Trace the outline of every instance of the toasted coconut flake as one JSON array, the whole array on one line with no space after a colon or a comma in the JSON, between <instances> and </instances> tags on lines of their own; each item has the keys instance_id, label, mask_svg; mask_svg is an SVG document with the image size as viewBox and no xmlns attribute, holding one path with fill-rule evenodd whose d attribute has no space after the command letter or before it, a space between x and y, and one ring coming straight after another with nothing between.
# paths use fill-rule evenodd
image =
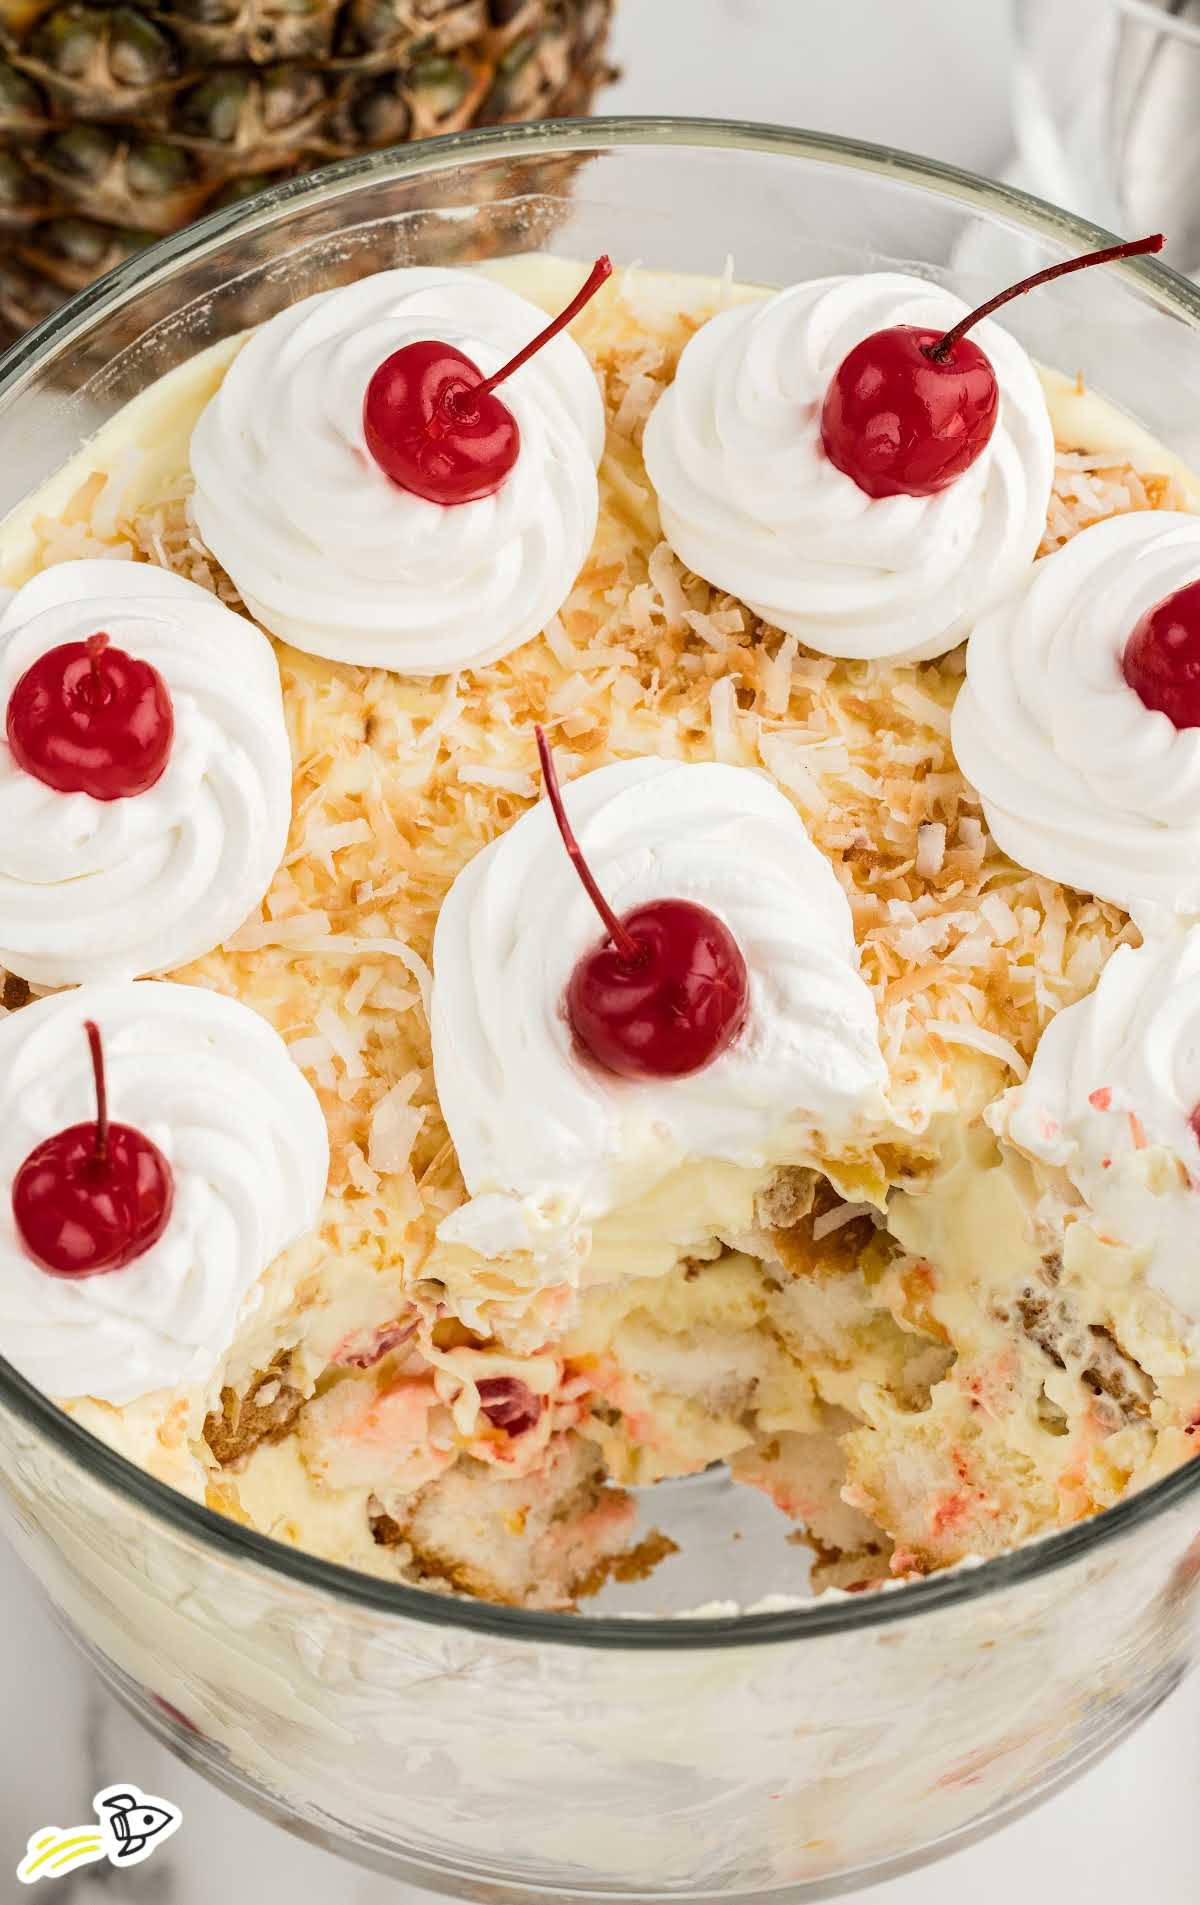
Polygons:
<instances>
[{"instance_id":1,"label":"toasted coconut flake","mask_svg":"<svg viewBox=\"0 0 1200 1905\"><path fill-rule=\"evenodd\" d=\"M532 797L537 787L532 775L528 771L500 766L472 766L459 764L458 769L458 778L464 785L505 790L524 798Z\"/></svg>"},{"instance_id":2,"label":"toasted coconut flake","mask_svg":"<svg viewBox=\"0 0 1200 1905\"><path fill-rule=\"evenodd\" d=\"M893 686L892 693L895 703L908 714L916 723L929 729L936 735L947 738L950 732L951 716L950 707L926 693L914 681L901 678Z\"/></svg>"},{"instance_id":3,"label":"toasted coconut flake","mask_svg":"<svg viewBox=\"0 0 1200 1905\"><path fill-rule=\"evenodd\" d=\"M324 1037L333 1053L341 1062L348 1078L354 1079L366 1075L362 1054L362 1039L354 1026L348 1024L332 1006L326 1005L318 1008L314 1015L314 1022L320 1035Z\"/></svg>"},{"instance_id":4,"label":"toasted coconut flake","mask_svg":"<svg viewBox=\"0 0 1200 1905\"><path fill-rule=\"evenodd\" d=\"M364 1194L373 1196L380 1188L380 1178L376 1170L371 1167L357 1143L351 1142L345 1146L343 1154L346 1161L348 1175L355 1188Z\"/></svg>"},{"instance_id":5,"label":"toasted coconut flake","mask_svg":"<svg viewBox=\"0 0 1200 1905\"><path fill-rule=\"evenodd\" d=\"M1093 454L1061 449L1057 457L1055 478L1048 513L1046 533L1038 553L1043 555L1063 546L1079 530L1111 516L1148 509L1187 510L1189 502L1178 479L1169 473L1141 473L1128 463L1114 463L1112 451Z\"/></svg>"},{"instance_id":6,"label":"toasted coconut flake","mask_svg":"<svg viewBox=\"0 0 1200 1905\"><path fill-rule=\"evenodd\" d=\"M759 753L763 763L792 797L803 814L807 815L826 803L827 794L811 762L812 748L799 744L778 733L762 731L759 736Z\"/></svg>"},{"instance_id":7,"label":"toasted coconut flake","mask_svg":"<svg viewBox=\"0 0 1200 1905\"><path fill-rule=\"evenodd\" d=\"M977 1025L933 1019L926 1021L925 1031L940 1038L947 1044L957 1045L980 1051L998 1059L1014 1072L1020 1082L1028 1076L1028 1064L1013 1044L999 1035Z\"/></svg>"},{"instance_id":8,"label":"toasted coconut flake","mask_svg":"<svg viewBox=\"0 0 1200 1905\"><path fill-rule=\"evenodd\" d=\"M649 581L659 600L667 624L677 624L684 619L689 610L688 600L683 588L682 575L677 559L667 543L659 541L648 557L647 570Z\"/></svg>"},{"instance_id":9,"label":"toasted coconut flake","mask_svg":"<svg viewBox=\"0 0 1200 1905\"><path fill-rule=\"evenodd\" d=\"M364 1009L381 978L381 968L363 967L354 980L346 996L345 1008L350 1017L355 1017Z\"/></svg>"},{"instance_id":10,"label":"toasted coconut flake","mask_svg":"<svg viewBox=\"0 0 1200 1905\"><path fill-rule=\"evenodd\" d=\"M427 1011L432 987L432 974L426 962L407 944L391 938L362 935L313 933L297 921L288 920L281 923L278 937L262 938L256 944L288 946L305 953L327 953L337 958L351 959L362 954L395 957L406 966L418 983L422 1002ZM249 950L248 944L239 937L239 943L235 950Z\"/></svg>"},{"instance_id":11,"label":"toasted coconut flake","mask_svg":"<svg viewBox=\"0 0 1200 1905\"><path fill-rule=\"evenodd\" d=\"M790 700L793 668L799 649L799 639L793 635L785 635L774 656L768 659L765 654L760 668L766 712L774 717L787 715Z\"/></svg>"},{"instance_id":12,"label":"toasted coconut flake","mask_svg":"<svg viewBox=\"0 0 1200 1905\"><path fill-rule=\"evenodd\" d=\"M945 860L946 828L944 822L926 822L919 826L917 832L917 850L914 864L916 873L922 880L933 880L941 871Z\"/></svg>"},{"instance_id":13,"label":"toasted coconut flake","mask_svg":"<svg viewBox=\"0 0 1200 1905\"><path fill-rule=\"evenodd\" d=\"M394 1084L375 1106L370 1122L368 1161L374 1169L382 1173L395 1173L408 1169L414 1144L427 1116L426 1108L414 1106L411 1101L421 1082L421 1074L414 1069Z\"/></svg>"},{"instance_id":14,"label":"toasted coconut flake","mask_svg":"<svg viewBox=\"0 0 1200 1905\"><path fill-rule=\"evenodd\" d=\"M308 856L319 857L329 865L332 854L345 847L361 843L370 838L370 826L363 817L311 830L300 845L290 851L285 858L284 865L290 866L300 859Z\"/></svg>"},{"instance_id":15,"label":"toasted coconut flake","mask_svg":"<svg viewBox=\"0 0 1200 1905\"><path fill-rule=\"evenodd\" d=\"M91 527L94 534L104 542L115 540L120 525L126 520L128 504L146 458L146 451L137 445L128 445L118 452L97 496L91 512Z\"/></svg>"},{"instance_id":16,"label":"toasted coconut flake","mask_svg":"<svg viewBox=\"0 0 1200 1905\"><path fill-rule=\"evenodd\" d=\"M575 668L579 660L579 652L569 638L559 616L551 616L544 629L543 637L551 654L558 664L569 672Z\"/></svg>"},{"instance_id":17,"label":"toasted coconut flake","mask_svg":"<svg viewBox=\"0 0 1200 1905\"><path fill-rule=\"evenodd\" d=\"M999 892L987 892L982 895L979 902L979 913L988 925L995 941L1001 945L1007 945L1016 937L1020 929L1015 915L1011 907Z\"/></svg>"},{"instance_id":18,"label":"toasted coconut flake","mask_svg":"<svg viewBox=\"0 0 1200 1905\"><path fill-rule=\"evenodd\" d=\"M327 1039L321 1035L307 1038L291 1040L288 1048L293 1061L302 1069L313 1073L321 1085L331 1090L336 1088L336 1075L333 1062L334 1052Z\"/></svg>"},{"instance_id":19,"label":"toasted coconut flake","mask_svg":"<svg viewBox=\"0 0 1200 1905\"><path fill-rule=\"evenodd\" d=\"M723 676L712 685L709 696L709 709L714 753L718 761L735 764L740 760L740 748L736 732L737 714L737 702L734 682L730 676Z\"/></svg>"}]
</instances>

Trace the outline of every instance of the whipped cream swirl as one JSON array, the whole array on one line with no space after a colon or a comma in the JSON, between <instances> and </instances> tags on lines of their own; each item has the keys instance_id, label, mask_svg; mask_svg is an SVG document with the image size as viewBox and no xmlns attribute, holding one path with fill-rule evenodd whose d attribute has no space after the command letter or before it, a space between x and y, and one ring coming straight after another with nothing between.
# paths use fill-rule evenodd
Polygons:
<instances>
[{"instance_id":1,"label":"whipped cream swirl","mask_svg":"<svg viewBox=\"0 0 1200 1905\"><path fill-rule=\"evenodd\" d=\"M457 347L488 376L543 328L546 314L513 291L471 271L416 267L392 270L303 300L272 319L247 342L196 426L191 445L197 527L259 622L298 647L326 658L428 676L494 661L533 637L564 601L589 551L599 511L596 469L604 442L604 417L596 377L578 344L560 334L497 392L517 420L522 441L516 466L494 496L451 507L430 502L393 484L367 450L363 424L364 397L375 370L400 347L430 338Z\"/></svg>"},{"instance_id":2,"label":"whipped cream swirl","mask_svg":"<svg viewBox=\"0 0 1200 1905\"><path fill-rule=\"evenodd\" d=\"M233 1339L240 1315L262 1272L287 1245L316 1225L329 1164L327 1130L316 1096L271 1025L238 1002L200 987L148 981L84 986L28 1005L0 1022L0 1351L30 1381L55 1398L93 1397L120 1405L156 1389L207 1381ZM174 1176L174 1202L166 1230L151 1249L120 1270L74 1281L48 1274L28 1257L17 1234L8 1189L32 1148L56 1132L95 1117L94 1085L83 1022L93 1018L103 1037L110 1117L144 1131L163 1151Z\"/></svg>"},{"instance_id":3,"label":"whipped cream swirl","mask_svg":"<svg viewBox=\"0 0 1200 1905\"><path fill-rule=\"evenodd\" d=\"M1200 1139L1192 1120L1200 1104L1200 927L1174 929L1135 948L1118 947L1090 996L1058 1013L1041 1037L1026 1084L1005 1094L987 1116L997 1130L1033 1159L1064 1172L1090 1214L1090 1225L1105 1241L1143 1254L1147 1278L1193 1323L1200 1323L1200 1262L1196 1246L1200 1207Z\"/></svg>"},{"instance_id":4,"label":"whipped cream swirl","mask_svg":"<svg viewBox=\"0 0 1200 1905\"><path fill-rule=\"evenodd\" d=\"M1200 518L1183 513L1147 511L1094 523L1037 566L1022 587L978 623L967 648L967 679L955 705L951 737L960 768L982 797L987 822L1000 847L1020 866L1127 907L1147 900L1180 912L1200 909L1200 729L1177 730L1167 715L1147 708L1123 677L1120 658L1141 615L1179 587L1200 578Z\"/></svg>"},{"instance_id":5,"label":"whipped cream swirl","mask_svg":"<svg viewBox=\"0 0 1200 1905\"><path fill-rule=\"evenodd\" d=\"M116 646L153 665L166 682L173 706L175 738L159 782L139 795L108 801L56 790L20 768L0 734L0 964L36 983L50 985L145 974L175 967L206 953L237 928L263 897L283 854L290 820L291 761L277 664L270 643L253 625L221 604L210 592L156 565L92 559L53 566L16 593L0 617L0 709L5 709L18 679L46 651L104 630Z\"/></svg>"},{"instance_id":6,"label":"whipped cream swirl","mask_svg":"<svg viewBox=\"0 0 1200 1905\"><path fill-rule=\"evenodd\" d=\"M610 764L565 788L566 808L599 885L618 914L655 899L682 898L704 905L721 918L737 938L749 971L749 1018L731 1048L690 1078L644 1082L612 1077L575 1050L563 998L574 966L604 935L561 842L548 802L540 802L461 871L442 906L435 937L432 1030L437 1092L472 1201L443 1222L439 1235L492 1255L519 1248L550 1255L571 1225L585 1224L640 1195L682 1163L718 1159L753 1167L797 1157L835 1154L883 1114L884 1069L873 999L859 974L849 907L833 873L784 795L765 776L726 764L679 764L649 757Z\"/></svg>"},{"instance_id":7,"label":"whipped cream swirl","mask_svg":"<svg viewBox=\"0 0 1200 1905\"><path fill-rule=\"evenodd\" d=\"M1054 445L1048 410L1035 369L1020 345L1000 327L983 320L971 334L994 366L1000 393L999 415L989 445L967 471L938 495L870 498L825 455L819 417L829 382L849 351L871 333L899 324L945 330L967 312L961 300L922 280L891 272L819 279L719 313L687 343L672 385L659 401L645 429L644 454L667 539L686 566L815 650L840 657L908 661L938 656L962 640L975 616L1015 581L1034 557L1042 534L1053 475Z\"/></svg>"}]
</instances>

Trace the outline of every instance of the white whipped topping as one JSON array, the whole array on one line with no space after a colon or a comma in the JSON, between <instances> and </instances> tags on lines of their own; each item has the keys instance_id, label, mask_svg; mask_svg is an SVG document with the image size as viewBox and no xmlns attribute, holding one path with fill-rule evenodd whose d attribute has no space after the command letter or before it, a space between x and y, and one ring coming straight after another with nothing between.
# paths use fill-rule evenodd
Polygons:
<instances>
[{"instance_id":1,"label":"white whipped topping","mask_svg":"<svg viewBox=\"0 0 1200 1905\"><path fill-rule=\"evenodd\" d=\"M239 926L266 891L284 851L290 818L291 762L277 663L267 637L206 590L155 565L90 559L47 568L17 593L0 616L0 710L5 709L18 679L47 650L104 631L116 646L153 665L166 682L173 706L175 738L160 780L140 795L109 801L53 789L18 766L0 732L0 964L36 983L50 985L145 974L178 966L209 951Z\"/></svg>"},{"instance_id":2,"label":"white whipped topping","mask_svg":"<svg viewBox=\"0 0 1200 1905\"><path fill-rule=\"evenodd\" d=\"M723 1160L754 1167L799 1156L835 1154L883 1114L884 1071L873 1000L860 976L847 899L788 799L768 779L744 768L646 758L617 763L583 776L564 790L567 810L598 883L618 915L654 899L683 898L710 908L736 936L749 971L750 1001L746 1026L727 1050L697 1075L659 1082L628 1081L605 1072L576 1051L562 1002L574 965L605 936L543 800L463 868L442 906L435 937L432 1033L437 1094L473 1201L443 1223L439 1235L491 1255L523 1247L542 1257L563 1249L563 1231L627 1203L687 1160Z\"/></svg>"},{"instance_id":3,"label":"white whipped topping","mask_svg":"<svg viewBox=\"0 0 1200 1905\"><path fill-rule=\"evenodd\" d=\"M145 981L84 986L27 1005L0 1022L0 1351L26 1378L56 1399L91 1396L120 1405L160 1388L207 1381L233 1339L240 1315L263 1270L285 1247L316 1224L328 1174L328 1137L318 1099L271 1025L240 1003L200 987ZM174 1173L174 1203L164 1234L148 1251L120 1270L75 1281L49 1275L26 1255L14 1222L9 1190L21 1165L37 1144L66 1127L95 1118L95 1096L88 1044L82 1026L88 1018L98 1023L103 1041L110 1117L139 1129L159 1146Z\"/></svg>"},{"instance_id":4,"label":"white whipped topping","mask_svg":"<svg viewBox=\"0 0 1200 1905\"><path fill-rule=\"evenodd\" d=\"M955 705L951 737L960 768L981 794L988 824L1002 850L1023 867L1125 906L1148 900L1181 912L1200 909L1200 730L1178 730L1165 714L1147 708L1123 677L1120 657L1141 615L1179 587L1200 577L1200 518L1185 513L1146 511L1096 522L1038 565L1024 583L975 626L967 649L967 678Z\"/></svg>"},{"instance_id":5,"label":"white whipped topping","mask_svg":"<svg viewBox=\"0 0 1200 1905\"><path fill-rule=\"evenodd\" d=\"M994 1128L1032 1158L1064 1172L1090 1214L1090 1224L1103 1241L1133 1250L1144 1258L1146 1276L1192 1323L1200 1323L1200 1143L1190 1121L1200 1102L1200 927L1175 928L1135 949L1123 945L1114 952L1091 995L1057 1014L1041 1037L1026 1083L1006 1093L987 1115Z\"/></svg>"},{"instance_id":6,"label":"white whipped topping","mask_svg":"<svg viewBox=\"0 0 1200 1905\"><path fill-rule=\"evenodd\" d=\"M599 510L596 471L604 440L604 414L596 378L582 349L569 336L558 335L497 391L518 422L522 441L516 465L495 496L446 508L401 489L384 474L366 448L362 406L371 377L388 356L406 344L432 339L456 346L486 375L498 369L546 324L545 313L516 293L471 271L415 267L386 271L351 285L309 297L280 313L249 339L199 420L190 445L199 531L263 626L304 650L336 660L427 676L495 661L535 635L568 595L590 547Z\"/></svg>"},{"instance_id":7,"label":"white whipped topping","mask_svg":"<svg viewBox=\"0 0 1200 1905\"><path fill-rule=\"evenodd\" d=\"M912 661L942 654L961 640L976 615L1015 581L1037 552L1052 482L1055 448L1048 410L1035 369L1018 342L996 325L983 320L971 334L994 366L1001 397L993 438L974 464L937 496L870 498L824 454L820 433L821 408L830 381L848 352L869 334L897 324L948 329L968 308L948 292L905 274L880 273L815 280L719 313L687 343L673 382L648 420L643 451L668 541L689 569L744 600L756 614L827 655Z\"/></svg>"}]
</instances>

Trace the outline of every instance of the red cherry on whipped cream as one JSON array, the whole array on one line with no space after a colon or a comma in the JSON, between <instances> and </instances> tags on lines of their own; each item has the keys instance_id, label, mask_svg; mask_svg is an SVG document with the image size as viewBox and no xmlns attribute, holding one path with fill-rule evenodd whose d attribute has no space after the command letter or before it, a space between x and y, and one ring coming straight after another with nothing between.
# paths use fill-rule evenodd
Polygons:
<instances>
[{"instance_id":1,"label":"red cherry on whipped cream","mask_svg":"<svg viewBox=\"0 0 1200 1905\"><path fill-rule=\"evenodd\" d=\"M1145 612L1135 626L1122 655L1122 671L1126 681L1148 709L1164 713L1177 729L1200 727L1200 580L1185 585Z\"/></svg>"},{"instance_id":2,"label":"red cherry on whipped cream","mask_svg":"<svg viewBox=\"0 0 1200 1905\"><path fill-rule=\"evenodd\" d=\"M618 918L597 886L566 817L549 744L540 726L535 731L546 789L563 842L581 880L607 930L607 936L578 962L569 980L566 997L567 1018L578 1045L605 1070L635 1081L682 1077L702 1070L730 1046L745 1022L749 1001L748 975L743 955L727 925L708 909L688 900L668 898L647 903Z\"/></svg>"},{"instance_id":3,"label":"red cherry on whipped cream","mask_svg":"<svg viewBox=\"0 0 1200 1905\"><path fill-rule=\"evenodd\" d=\"M400 487L430 501L448 506L479 500L498 491L517 462L521 436L515 416L493 391L569 324L611 274L611 261L602 255L569 305L499 370L486 378L469 358L454 346L427 339L406 345L387 358L373 374L364 399L363 424L368 451L385 474Z\"/></svg>"},{"instance_id":4,"label":"red cherry on whipped cream","mask_svg":"<svg viewBox=\"0 0 1200 1905\"><path fill-rule=\"evenodd\" d=\"M82 792L104 802L139 795L159 781L170 755L174 731L173 705L166 685L156 668L111 645L108 635L100 631L85 641L62 644L39 657L18 680L9 699L6 721L8 745L19 767L43 783L64 793Z\"/></svg>"},{"instance_id":5,"label":"red cherry on whipped cream","mask_svg":"<svg viewBox=\"0 0 1200 1905\"><path fill-rule=\"evenodd\" d=\"M1036 286L1091 266L1160 250L1165 238L1160 233L1061 262L1019 282L972 311L946 332L899 324L868 335L849 352L836 371L825 394L821 415L821 441L829 459L869 497L930 496L948 487L979 458L991 438L999 410L999 390L991 360L966 334L979 320Z\"/></svg>"},{"instance_id":6,"label":"red cherry on whipped cream","mask_svg":"<svg viewBox=\"0 0 1200 1905\"><path fill-rule=\"evenodd\" d=\"M170 1166L156 1144L132 1126L109 1122L103 1056L98 1027L89 1020L84 1027L90 1045L97 1101L97 1119L69 1127L37 1145L18 1170L12 1186L12 1208L17 1230L27 1254L50 1275L77 1279L118 1270L146 1252L161 1237L171 1214L174 1187Z\"/></svg>"}]
</instances>

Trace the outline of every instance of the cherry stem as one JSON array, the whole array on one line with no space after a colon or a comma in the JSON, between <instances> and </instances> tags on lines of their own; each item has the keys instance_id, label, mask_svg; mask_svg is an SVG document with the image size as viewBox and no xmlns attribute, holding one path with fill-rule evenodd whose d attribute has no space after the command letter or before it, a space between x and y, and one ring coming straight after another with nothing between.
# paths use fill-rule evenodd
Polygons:
<instances>
[{"instance_id":1,"label":"cherry stem","mask_svg":"<svg viewBox=\"0 0 1200 1905\"><path fill-rule=\"evenodd\" d=\"M643 961L643 949L622 924L600 890L586 862L567 817L550 746L541 725L534 727L545 787L564 845L582 883L622 958L629 966L636 966Z\"/></svg>"},{"instance_id":2,"label":"cherry stem","mask_svg":"<svg viewBox=\"0 0 1200 1905\"><path fill-rule=\"evenodd\" d=\"M496 372L479 384L455 393L458 398L476 399L490 393L494 388L518 369L556 335L568 326L611 275L613 269L610 258L605 254L597 259L580 290L567 306L519 352Z\"/></svg>"},{"instance_id":3,"label":"cherry stem","mask_svg":"<svg viewBox=\"0 0 1200 1905\"><path fill-rule=\"evenodd\" d=\"M102 683L99 670L99 658L109 644L109 635L103 631L86 638L85 646L90 664L90 680L93 702L98 703L102 696Z\"/></svg>"},{"instance_id":4,"label":"cherry stem","mask_svg":"<svg viewBox=\"0 0 1200 1905\"><path fill-rule=\"evenodd\" d=\"M1010 301L1034 288L1063 276L1097 265L1160 251L1165 243L1164 235L1159 233L1134 241L1128 241L1067 260L1041 270L1003 291L962 318L934 345L925 348L925 355L932 361L939 362L945 359L972 326Z\"/></svg>"},{"instance_id":5,"label":"cherry stem","mask_svg":"<svg viewBox=\"0 0 1200 1905\"><path fill-rule=\"evenodd\" d=\"M84 1029L88 1039L91 1055L95 1087L97 1111L94 1163L99 1166L106 1164L108 1155L109 1127L104 1059L99 1029L96 1023L90 1020L84 1022Z\"/></svg>"}]
</instances>

